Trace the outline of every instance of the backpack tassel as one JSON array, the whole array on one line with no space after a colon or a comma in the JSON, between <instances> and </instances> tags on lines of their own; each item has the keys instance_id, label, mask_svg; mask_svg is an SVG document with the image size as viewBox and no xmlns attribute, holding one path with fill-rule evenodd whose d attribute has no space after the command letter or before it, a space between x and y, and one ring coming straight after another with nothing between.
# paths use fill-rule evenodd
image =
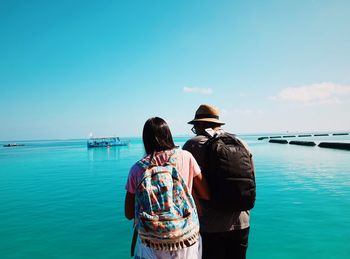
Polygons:
<instances>
[{"instance_id":1,"label":"backpack tassel","mask_svg":"<svg viewBox=\"0 0 350 259\"><path fill-rule=\"evenodd\" d=\"M198 232L184 240L180 240L171 242L172 241L165 242L153 240L146 240L141 238L143 244L147 246L156 250L160 250L175 251L179 249L183 249L192 245L197 242L199 235L199 233Z\"/></svg>"}]
</instances>

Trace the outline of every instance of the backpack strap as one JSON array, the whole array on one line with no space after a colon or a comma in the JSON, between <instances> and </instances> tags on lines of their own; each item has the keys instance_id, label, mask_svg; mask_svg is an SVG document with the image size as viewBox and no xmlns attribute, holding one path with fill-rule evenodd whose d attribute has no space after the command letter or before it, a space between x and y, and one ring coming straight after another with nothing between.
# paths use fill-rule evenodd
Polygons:
<instances>
[{"instance_id":1,"label":"backpack strap","mask_svg":"<svg viewBox=\"0 0 350 259\"><path fill-rule=\"evenodd\" d=\"M208 140L203 144L208 147L208 146L216 141L217 141L221 138L230 138L234 140L241 145L243 144L234 136L236 136L235 134L231 134L223 131L216 133L212 136L208 136L206 135L208 138Z\"/></svg>"},{"instance_id":2,"label":"backpack strap","mask_svg":"<svg viewBox=\"0 0 350 259\"><path fill-rule=\"evenodd\" d=\"M133 257L134 256L136 244L138 232L136 226L134 228L133 235L131 243L131 249L130 247L131 251L130 251L131 253L131 257Z\"/></svg>"}]
</instances>

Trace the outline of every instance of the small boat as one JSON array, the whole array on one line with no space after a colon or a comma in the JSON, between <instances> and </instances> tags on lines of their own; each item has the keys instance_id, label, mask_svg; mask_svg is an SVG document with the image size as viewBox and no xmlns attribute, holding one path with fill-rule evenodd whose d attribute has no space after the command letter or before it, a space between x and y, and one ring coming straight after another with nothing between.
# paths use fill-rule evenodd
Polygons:
<instances>
[{"instance_id":1,"label":"small boat","mask_svg":"<svg viewBox=\"0 0 350 259\"><path fill-rule=\"evenodd\" d=\"M24 144L10 143L8 144L4 144L3 147L13 147L24 146Z\"/></svg>"},{"instance_id":2,"label":"small boat","mask_svg":"<svg viewBox=\"0 0 350 259\"><path fill-rule=\"evenodd\" d=\"M118 137L94 137L96 138L91 137L87 142L87 146L88 148L101 147L121 146L125 146L129 145L129 141L123 140L122 140Z\"/></svg>"}]
</instances>

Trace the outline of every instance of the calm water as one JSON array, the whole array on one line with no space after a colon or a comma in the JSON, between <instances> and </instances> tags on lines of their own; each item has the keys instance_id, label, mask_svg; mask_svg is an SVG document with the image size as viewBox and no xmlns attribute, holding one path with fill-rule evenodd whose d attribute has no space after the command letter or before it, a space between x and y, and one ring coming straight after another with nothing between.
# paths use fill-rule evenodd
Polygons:
<instances>
[{"instance_id":1,"label":"calm water","mask_svg":"<svg viewBox=\"0 0 350 259\"><path fill-rule=\"evenodd\" d=\"M47 141L23 142L25 147L7 148L0 147L0 258L129 258L132 223L126 220L123 213L125 191L124 187L130 166L143 155L143 147L140 139L131 139L131 145L127 147L116 147L108 149L87 149L85 141L80 140L64 141ZM251 217L251 231L248 258L349 258L350 224L350 152L310 147L274 144L256 140L258 136L241 136L248 142L254 155L257 174L257 201ZM350 140L349 136L311 138L316 141L327 140ZM186 138L177 138L175 143L182 145Z\"/></svg>"}]
</instances>

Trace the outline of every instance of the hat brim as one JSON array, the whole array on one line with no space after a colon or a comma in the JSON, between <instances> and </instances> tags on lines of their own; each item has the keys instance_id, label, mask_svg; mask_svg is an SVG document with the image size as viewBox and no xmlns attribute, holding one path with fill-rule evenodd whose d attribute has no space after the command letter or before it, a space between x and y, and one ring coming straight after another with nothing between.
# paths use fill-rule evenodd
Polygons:
<instances>
[{"instance_id":1,"label":"hat brim","mask_svg":"<svg viewBox=\"0 0 350 259\"><path fill-rule=\"evenodd\" d=\"M220 120L213 118L203 118L199 119L194 119L188 122L188 124L195 124L197 122L207 122L214 123L222 125L226 124L225 123L220 121Z\"/></svg>"}]
</instances>

